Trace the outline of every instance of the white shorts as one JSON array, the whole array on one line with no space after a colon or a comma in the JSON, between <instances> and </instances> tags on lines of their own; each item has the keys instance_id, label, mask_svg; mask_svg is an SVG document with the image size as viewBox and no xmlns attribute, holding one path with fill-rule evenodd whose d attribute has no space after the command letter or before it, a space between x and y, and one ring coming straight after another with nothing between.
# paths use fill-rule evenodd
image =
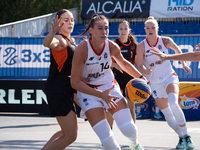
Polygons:
<instances>
[{"instance_id":1,"label":"white shorts","mask_svg":"<svg viewBox=\"0 0 200 150\"><path fill-rule=\"evenodd\" d=\"M77 92L77 98L81 106L81 109L85 112L90 109L100 107L107 109L109 109L109 107L106 102L102 99L98 97L94 96L79 92L78 90ZM110 95L119 97L119 99L113 99L115 103L116 103L123 98L125 99L121 92L120 88L118 84L110 83L108 84L102 85L98 87L96 87L96 89L101 90L102 90L102 91L110 88L114 85L115 87L114 88L110 93Z\"/></svg>"},{"instance_id":2,"label":"white shorts","mask_svg":"<svg viewBox=\"0 0 200 150\"><path fill-rule=\"evenodd\" d=\"M168 96L166 92L166 89L168 85L174 83L178 85L179 87L179 80L177 75L172 74L170 77L163 81L159 83L155 83L151 82L150 85L152 93L152 95L154 99L163 98L167 98Z\"/></svg>"}]
</instances>

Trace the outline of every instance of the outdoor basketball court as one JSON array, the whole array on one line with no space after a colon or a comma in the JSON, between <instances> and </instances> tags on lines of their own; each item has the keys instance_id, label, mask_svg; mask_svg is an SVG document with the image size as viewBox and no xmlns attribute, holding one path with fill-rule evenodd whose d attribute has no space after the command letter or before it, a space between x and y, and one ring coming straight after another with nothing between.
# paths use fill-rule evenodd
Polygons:
<instances>
[{"instance_id":1,"label":"outdoor basketball court","mask_svg":"<svg viewBox=\"0 0 200 150\"><path fill-rule=\"evenodd\" d=\"M0 113L0 150L39 150L51 136L55 132L59 129L55 118L51 118L47 116L43 116L35 114L20 114ZM139 133L139 142L143 145L145 150L174 150L178 142L178 138L174 131L170 128L164 120L139 119L136 123ZM88 122L78 117L79 126L78 137L76 141L65 150L103 150L103 149L98 138L93 131ZM200 150L200 121L188 121L187 124L188 130L196 146L195 150ZM113 132L118 142L123 150L130 150L127 144L127 140L121 133L117 127L115 123L114 125Z\"/></svg>"}]
</instances>

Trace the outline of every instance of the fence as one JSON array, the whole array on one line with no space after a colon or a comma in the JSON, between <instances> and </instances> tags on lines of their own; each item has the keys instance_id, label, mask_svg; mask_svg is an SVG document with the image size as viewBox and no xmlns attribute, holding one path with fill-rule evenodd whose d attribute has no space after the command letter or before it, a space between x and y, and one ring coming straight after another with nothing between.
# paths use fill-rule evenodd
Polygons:
<instances>
[{"instance_id":1,"label":"fence","mask_svg":"<svg viewBox=\"0 0 200 150\"><path fill-rule=\"evenodd\" d=\"M38 17L32 18L20 21L11 23L10 24L0 25L0 37L34 37L43 36L45 32L46 32L50 31L51 27L50 24L53 20L53 18L55 18L56 13L53 13L45 15ZM78 8L72 8L74 9L69 9L73 14L75 22L76 23L78 23Z\"/></svg>"}]
</instances>

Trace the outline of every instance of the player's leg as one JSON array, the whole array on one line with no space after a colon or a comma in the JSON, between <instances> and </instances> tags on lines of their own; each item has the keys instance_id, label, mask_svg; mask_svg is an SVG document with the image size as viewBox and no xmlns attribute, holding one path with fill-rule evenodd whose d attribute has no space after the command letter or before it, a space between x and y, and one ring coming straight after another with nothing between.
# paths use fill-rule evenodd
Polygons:
<instances>
[{"instance_id":1,"label":"player's leg","mask_svg":"<svg viewBox=\"0 0 200 150\"><path fill-rule=\"evenodd\" d=\"M179 140L181 141L183 137L185 138L186 144L186 149L193 149L195 146L189 134L188 133L186 123L185 116L181 108L178 103L178 100L179 86L176 84L173 83L168 85L166 91L167 91L169 104L171 108L177 122L180 127L181 130L183 134L183 136L179 138L181 139Z\"/></svg>"},{"instance_id":2,"label":"player's leg","mask_svg":"<svg viewBox=\"0 0 200 150\"><path fill-rule=\"evenodd\" d=\"M132 118L133 118L134 124L136 122L136 118L135 107L135 103L131 101L126 98L128 102L128 106L130 110Z\"/></svg>"},{"instance_id":3,"label":"player's leg","mask_svg":"<svg viewBox=\"0 0 200 150\"><path fill-rule=\"evenodd\" d=\"M112 115L106 110L106 114L107 120L109 124L111 129L113 128L113 124L114 120Z\"/></svg>"},{"instance_id":4,"label":"player's leg","mask_svg":"<svg viewBox=\"0 0 200 150\"><path fill-rule=\"evenodd\" d=\"M136 118L142 118L141 109L141 107L142 103L135 103L136 107Z\"/></svg>"},{"instance_id":5,"label":"player's leg","mask_svg":"<svg viewBox=\"0 0 200 150\"><path fill-rule=\"evenodd\" d=\"M160 114L160 109L157 105L155 101L155 111L154 118L159 119L163 118L162 117Z\"/></svg>"},{"instance_id":6,"label":"player's leg","mask_svg":"<svg viewBox=\"0 0 200 150\"><path fill-rule=\"evenodd\" d=\"M63 133L63 135L58 138L52 142L51 142L47 148L47 150L63 149L75 141L77 137L78 124L76 114L74 111L70 111L67 116L62 116L56 117L57 120L60 126Z\"/></svg>"},{"instance_id":7,"label":"player's leg","mask_svg":"<svg viewBox=\"0 0 200 150\"><path fill-rule=\"evenodd\" d=\"M49 144L58 138L63 135L63 134L62 130L60 130L56 132L47 142L43 147L42 150L46 150L46 149L49 145Z\"/></svg>"},{"instance_id":8,"label":"player's leg","mask_svg":"<svg viewBox=\"0 0 200 150\"><path fill-rule=\"evenodd\" d=\"M94 131L96 133L100 140L105 150L121 150L120 146L119 145L115 139L111 129L107 121L105 112L104 108L100 107L96 107L98 108L93 108L88 110L85 112L86 116Z\"/></svg>"},{"instance_id":9,"label":"player's leg","mask_svg":"<svg viewBox=\"0 0 200 150\"><path fill-rule=\"evenodd\" d=\"M115 110L113 108L112 110L108 109L108 110L112 115L113 113L113 117L119 129L125 137L126 136L129 140L129 146L133 149L137 147L140 147L142 150L142 148L139 143L137 139L138 134L137 132L137 128L133 121L131 114L126 101L125 98L123 98L117 102L118 106Z\"/></svg>"}]
</instances>

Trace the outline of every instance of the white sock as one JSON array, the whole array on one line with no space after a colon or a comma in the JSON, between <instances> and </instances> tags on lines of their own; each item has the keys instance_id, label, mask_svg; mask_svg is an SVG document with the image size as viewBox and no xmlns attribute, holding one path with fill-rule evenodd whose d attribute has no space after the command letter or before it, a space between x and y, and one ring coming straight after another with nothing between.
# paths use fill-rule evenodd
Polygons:
<instances>
[{"instance_id":1,"label":"white sock","mask_svg":"<svg viewBox=\"0 0 200 150\"><path fill-rule=\"evenodd\" d=\"M180 127L175 119L175 118L170 107L168 107L166 108L161 110L164 115L167 122L170 127L181 137L183 136L183 134L180 128Z\"/></svg>"},{"instance_id":2,"label":"white sock","mask_svg":"<svg viewBox=\"0 0 200 150\"><path fill-rule=\"evenodd\" d=\"M156 107L156 113L159 113L159 109L160 111L159 107Z\"/></svg>"},{"instance_id":3,"label":"white sock","mask_svg":"<svg viewBox=\"0 0 200 150\"><path fill-rule=\"evenodd\" d=\"M139 114L141 110L141 106L137 106L137 111Z\"/></svg>"},{"instance_id":4,"label":"white sock","mask_svg":"<svg viewBox=\"0 0 200 150\"><path fill-rule=\"evenodd\" d=\"M183 135L184 135L188 134L187 127L185 125L184 127L180 127L183 133Z\"/></svg>"}]
</instances>

